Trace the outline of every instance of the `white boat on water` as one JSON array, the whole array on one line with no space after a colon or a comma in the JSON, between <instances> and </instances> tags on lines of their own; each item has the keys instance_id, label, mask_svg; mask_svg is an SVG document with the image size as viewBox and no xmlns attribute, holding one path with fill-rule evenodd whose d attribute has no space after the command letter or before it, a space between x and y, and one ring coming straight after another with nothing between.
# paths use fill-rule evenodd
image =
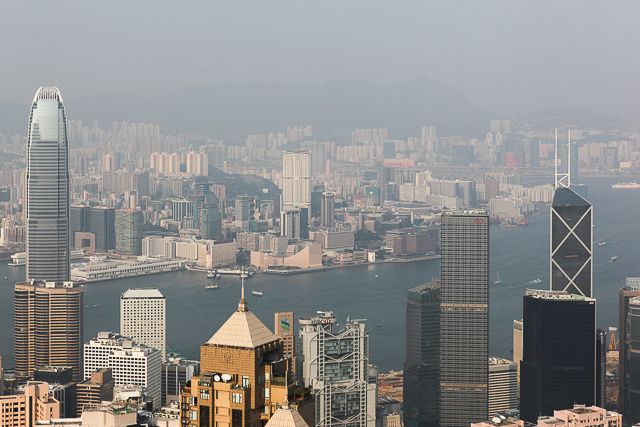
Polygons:
<instances>
[{"instance_id":1,"label":"white boat on water","mask_svg":"<svg viewBox=\"0 0 640 427\"><path fill-rule=\"evenodd\" d=\"M611 185L613 189L636 189L640 188L640 183L635 183L637 182L633 181L628 183L627 182L623 182Z\"/></svg>"},{"instance_id":2,"label":"white boat on water","mask_svg":"<svg viewBox=\"0 0 640 427\"><path fill-rule=\"evenodd\" d=\"M217 273L216 270L211 270L211 269L207 271L207 278L215 278Z\"/></svg>"},{"instance_id":3,"label":"white boat on water","mask_svg":"<svg viewBox=\"0 0 640 427\"><path fill-rule=\"evenodd\" d=\"M613 255L615 256L611 257L611 262L615 262L618 258L617 255Z\"/></svg>"},{"instance_id":4,"label":"white boat on water","mask_svg":"<svg viewBox=\"0 0 640 427\"><path fill-rule=\"evenodd\" d=\"M497 272L497 280L493 283L496 284L500 284L502 283L499 275L499 272Z\"/></svg>"},{"instance_id":5,"label":"white boat on water","mask_svg":"<svg viewBox=\"0 0 640 427\"><path fill-rule=\"evenodd\" d=\"M263 297L261 296L263 296L263 292L254 290L252 290L252 295L257 296Z\"/></svg>"},{"instance_id":6,"label":"white boat on water","mask_svg":"<svg viewBox=\"0 0 640 427\"><path fill-rule=\"evenodd\" d=\"M217 273L221 275L239 275L243 274L242 270L238 269L226 269L222 268L217 270ZM247 270L245 270L244 273L245 277L250 277L254 275L255 271Z\"/></svg>"},{"instance_id":7,"label":"white boat on water","mask_svg":"<svg viewBox=\"0 0 640 427\"><path fill-rule=\"evenodd\" d=\"M600 242L599 244L598 242L598 246L604 246L608 243L604 242Z\"/></svg>"},{"instance_id":8,"label":"white boat on water","mask_svg":"<svg viewBox=\"0 0 640 427\"><path fill-rule=\"evenodd\" d=\"M538 278L532 281L531 280L531 284L536 284L541 283L541 279Z\"/></svg>"},{"instance_id":9,"label":"white boat on water","mask_svg":"<svg viewBox=\"0 0 640 427\"><path fill-rule=\"evenodd\" d=\"M207 290L212 289L217 289L220 287L216 284L208 284L203 287Z\"/></svg>"}]
</instances>

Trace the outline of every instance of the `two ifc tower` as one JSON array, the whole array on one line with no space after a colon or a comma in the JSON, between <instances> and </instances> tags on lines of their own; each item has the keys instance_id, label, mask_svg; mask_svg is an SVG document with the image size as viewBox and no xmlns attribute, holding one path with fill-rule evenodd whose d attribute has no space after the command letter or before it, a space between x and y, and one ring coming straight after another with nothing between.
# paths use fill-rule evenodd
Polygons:
<instances>
[{"instance_id":1,"label":"two ifc tower","mask_svg":"<svg viewBox=\"0 0 640 427\"><path fill-rule=\"evenodd\" d=\"M81 363L82 359L83 313L83 288L70 282L69 219L69 149L66 112L61 94L56 87L42 87L36 92L30 111L27 146L26 210L27 245L26 282L15 285L15 368L17 378L31 377L37 366L72 366L74 382L82 380Z\"/></svg>"}]
</instances>

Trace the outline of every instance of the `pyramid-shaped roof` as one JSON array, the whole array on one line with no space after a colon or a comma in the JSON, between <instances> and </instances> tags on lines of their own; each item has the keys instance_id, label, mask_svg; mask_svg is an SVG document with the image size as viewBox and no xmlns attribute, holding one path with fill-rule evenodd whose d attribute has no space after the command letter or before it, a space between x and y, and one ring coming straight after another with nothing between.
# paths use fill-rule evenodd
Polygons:
<instances>
[{"instance_id":1,"label":"pyramid-shaped roof","mask_svg":"<svg viewBox=\"0 0 640 427\"><path fill-rule=\"evenodd\" d=\"M285 406L277 409L267 423L265 427L309 427L297 410L285 403Z\"/></svg>"},{"instance_id":2,"label":"pyramid-shaped roof","mask_svg":"<svg viewBox=\"0 0 640 427\"><path fill-rule=\"evenodd\" d=\"M278 340L278 339L252 312L239 310L235 312L211 338L207 343L212 345L241 347L253 349L262 345Z\"/></svg>"}]
</instances>

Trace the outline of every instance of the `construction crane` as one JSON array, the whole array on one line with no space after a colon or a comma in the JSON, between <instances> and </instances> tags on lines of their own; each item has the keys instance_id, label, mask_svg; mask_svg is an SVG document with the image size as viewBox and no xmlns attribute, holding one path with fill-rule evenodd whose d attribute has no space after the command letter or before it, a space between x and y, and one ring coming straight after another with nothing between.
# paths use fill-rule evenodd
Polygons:
<instances>
[{"instance_id":1,"label":"construction crane","mask_svg":"<svg viewBox=\"0 0 640 427\"><path fill-rule=\"evenodd\" d=\"M618 347L619 339L617 342L615 339L615 332L618 329L614 327L610 327L609 330L611 333L611 337L608 349L608 351L618 351Z\"/></svg>"}]
</instances>

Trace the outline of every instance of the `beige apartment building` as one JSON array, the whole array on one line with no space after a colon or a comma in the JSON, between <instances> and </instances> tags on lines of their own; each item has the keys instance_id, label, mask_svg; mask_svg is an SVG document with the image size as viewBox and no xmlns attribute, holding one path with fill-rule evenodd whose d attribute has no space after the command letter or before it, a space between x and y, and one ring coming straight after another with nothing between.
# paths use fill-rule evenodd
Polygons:
<instances>
[{"instance_id":1,"label":"beige apartment building","mask_svg":"<svg viewBox=\"0 0 640 427\"><path fill-rule=\"evenodd\" d=\"M60 402L52 397L49 392L49 384L45 382L30 381L25 385L24 394L16 395L0 396L0 426L5 427L34 427L37 421L45 421L60 418L60 413L61 407Z\"/></svg>"}]
</instances>

